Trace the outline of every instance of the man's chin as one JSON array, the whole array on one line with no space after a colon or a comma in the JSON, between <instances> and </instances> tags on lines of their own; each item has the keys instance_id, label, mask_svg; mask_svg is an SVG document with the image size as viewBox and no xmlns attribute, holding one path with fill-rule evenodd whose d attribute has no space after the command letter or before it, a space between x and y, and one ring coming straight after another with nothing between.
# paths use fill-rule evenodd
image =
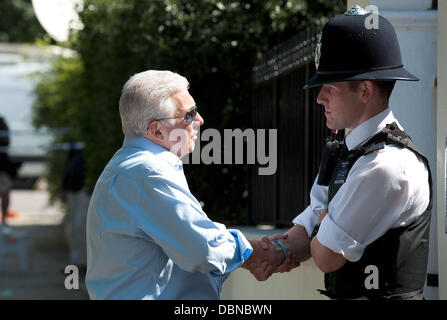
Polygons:
<instances>
[{"instance_id":1,"label":"man's chin","mask_svg":"<svg viewBox=\"0 0 447 320\"><path fill-rule=\"evenodd\" d=\"M194 151L195 147L195 143L193 140L191 144L190 145L188 150L190 154L191 153Z\"/></svg>"},{"instance_id":2,"label":"man's chin","mask_svg":"<svg viewBox=\"0 0 447 320\"><path fill-rule=\"evenodd\" d=\"M340 130L334 123L327 121L326 120L326 125L328 129L333 130Z\"/></svg>"}]
</instances>

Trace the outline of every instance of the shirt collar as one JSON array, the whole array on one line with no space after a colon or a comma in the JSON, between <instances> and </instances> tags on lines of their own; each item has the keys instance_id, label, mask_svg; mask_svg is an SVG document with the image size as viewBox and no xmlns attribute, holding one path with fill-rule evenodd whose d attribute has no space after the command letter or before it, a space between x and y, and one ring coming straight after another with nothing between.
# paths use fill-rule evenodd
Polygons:
<instances>
[{"instance_id":1,"label":"shirt collar","mask_svg":"<svg viewBox=\"0 0 447 320\"><path fill-rule=\"evenodd\" d=\"M158 155L165 159L168 163L175 167L182 167L182 161L174 154L165 148L145 137L137 136L125 136L123 144L123 148L136 148L150 151L152 153L155 155Z\"/></svg>"},{"instance_id":2,"label":"shirt collar","mask_svg":"<svg viewBox=\"0 0 447 320\"><path fill-rule=\"evenodd\" d=\"M402 128L395 118L390 108L388 108L373 117L362 123L349 133L346 137L346 145L348 150L352 150L366 142L370 138L382 130L386 125L391 123L395 121L402 130Z\"/></svg>"}]
</instances>

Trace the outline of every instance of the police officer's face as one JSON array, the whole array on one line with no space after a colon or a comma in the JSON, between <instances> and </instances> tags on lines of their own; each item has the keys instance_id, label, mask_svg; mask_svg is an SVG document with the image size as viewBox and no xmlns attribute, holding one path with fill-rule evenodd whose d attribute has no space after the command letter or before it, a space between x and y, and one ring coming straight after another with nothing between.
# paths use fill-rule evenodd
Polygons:
<instances>
[{"instance_id":1,"label":"police officer's face","mask_svg":"<svg viewBox=\"0 0 447 320\"><path fill-rule=\"evenodd\" d=\"M317 103L323 105L325 109L326 124L329 129L338 130L347 128L352 130L362 122L361 120L362 108L361 98L358 92L350 89L348 82L333 82L335 83L323 84L317 98Z\"/></svg>"}]
</instances>

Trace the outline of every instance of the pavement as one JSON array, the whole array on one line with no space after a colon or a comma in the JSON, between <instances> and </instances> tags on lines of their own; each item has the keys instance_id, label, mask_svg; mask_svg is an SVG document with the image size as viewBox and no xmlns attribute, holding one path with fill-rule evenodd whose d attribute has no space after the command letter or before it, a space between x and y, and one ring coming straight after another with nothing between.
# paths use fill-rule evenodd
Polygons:
<instances>
[{"instance_id":1,"label":"pavement","mask_svg":"<svg viewBox=\"0 0 447 320\"><path fill-rule=\"evenodd\" d=\"M0 263L0 300L89 300L82 273L78 279L78 289L75 288L76 281L75 274L67 270L67 274L63 273L68 263L68 243L65 235L64 210L60 203L50 204L48 191L44 190L13 190L10 195L10 210L17 215L6 219L10 227L12 237L0 243L0 245L13 245L17 239L14 235L22 234L26 236L28 256L28 270L22 270L19 256L13 253L6 256Z\"/></svg>"}]
</instances>

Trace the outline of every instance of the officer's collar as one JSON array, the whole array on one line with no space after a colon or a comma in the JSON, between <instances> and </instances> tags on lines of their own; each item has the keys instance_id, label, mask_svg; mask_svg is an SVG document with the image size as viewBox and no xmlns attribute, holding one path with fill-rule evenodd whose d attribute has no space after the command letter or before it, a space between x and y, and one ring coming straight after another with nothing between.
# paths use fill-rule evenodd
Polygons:
<instances>
[{"instance_id":1,"label":"officer's collar","mask_svg":"<svg viewBox=\"0 0 447 320\"><path fill-rule=\"evenodd\" d=\"M388 123L396 122L401 130L402 128L401 126L394 117L394 116L390 108L388 108L373 117L362 123L349 133L346 137L346 145L348 150L352 150L360 146L366 142L373 136L382 130Z\"/></svg>"}]
</instances>

